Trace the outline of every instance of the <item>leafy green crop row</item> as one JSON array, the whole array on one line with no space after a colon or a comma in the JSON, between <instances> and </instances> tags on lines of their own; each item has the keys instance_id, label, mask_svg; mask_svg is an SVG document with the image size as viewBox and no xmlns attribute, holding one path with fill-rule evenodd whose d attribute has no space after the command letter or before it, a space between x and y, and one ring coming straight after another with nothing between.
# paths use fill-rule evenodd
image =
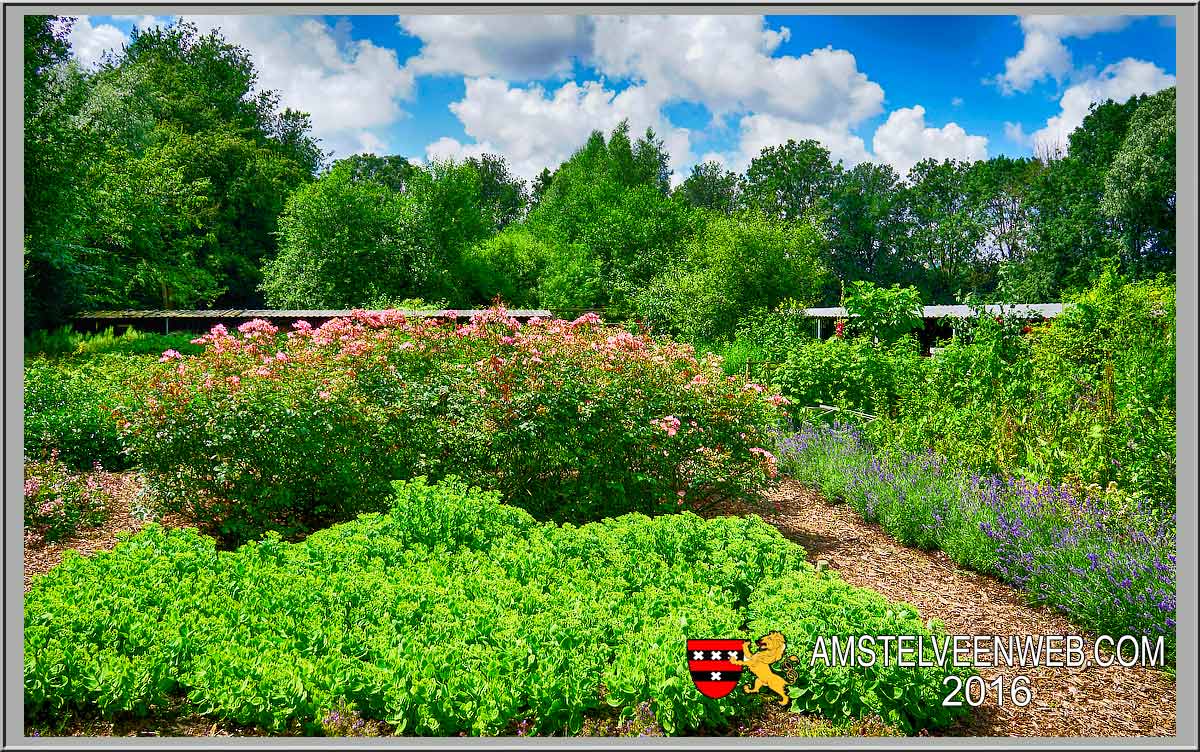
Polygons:
<instances>
[{"instance_id":1,"label":"leafy green crop row","mask_svg":"<svg viewBox=\"0 0 1200 752\"><path fill-rule=\"evenodd\" d=\"M756 517L703 519L688 513L651 518L635 514L579 526L538 523L528 514L454 480L431 486L420 480L398 484L394 509L322 530L293 545L273 535L229 553L194 531L148 527L108 552L85 558L68 553L61 565L33 582L24 611L26 717L65 717L82 708L105 714L152 714L174 699L209 717L275 730L294 729L317 734L329 710L351 708L363 718L387 722L399 733L442 735L464 731L475 734L579 732L586 715L607 703L629 716L645 701L669 734L725 725L765 700L738 690L723 700L706 700L692 685L683 649L687 637L755 637L774 628L783 631L799 661L796 708L848 719L876 713L904 731L948 724L956 711L940 707L944 670L836 669L807 665L814 635L930 634L913 609L851 586L804 563L804 551Z\"/></svg>"}]
</instances>

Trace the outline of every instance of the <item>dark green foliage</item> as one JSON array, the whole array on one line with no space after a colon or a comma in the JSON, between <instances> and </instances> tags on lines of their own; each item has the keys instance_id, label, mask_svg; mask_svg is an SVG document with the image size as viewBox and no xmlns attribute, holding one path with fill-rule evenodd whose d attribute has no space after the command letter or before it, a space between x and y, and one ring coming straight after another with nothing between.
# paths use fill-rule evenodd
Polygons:
<instances>
[{"instance_id":1,"label":"dark green foliage","mask_svg":"<svg viewBox=\"0 0 1200 752\"><path fill-rule=\"evenodd\" d=\"M84 133L72 121L86 95L85 76L71 60L68 38L71 23L51 16L24 16L24 235L25 331L29 332L60 322L76 310L87 292L87 251L82 245L81 225L87 210L87 201L81 186L91 148Z\"/></svg>"},{"instance_id":2,"label":"dark green foliage","mask_svg":"<svg viewBox=\"0 0 1200 752\"><path fill-rule=\"evenodd\" d=\"M674 190L672 195L694 207L728 215L733 213L740 207L740 188L738 175L732 171L726 170L717 162L710 161L695 165L690 175Z\"/></svg>"},{"instance_id":3,"label":"dark green foliage","mask_svg":"<svg viewBox=\"0 0 1200 752\"><path fill-rule=\"evenodd\" d=\"M786 144L764 148L751 162L746 172L742 193L744 204L772 219L781 219L796 222L813 219L815 214L822 212L834 180L841 167L832 164L828 150L815 140L794 141L790 139Z\"/></svg>"},{"instance_id":4,"label":"dark green foliage","mask_svg":"<svg viewBox=\"0 0 1200 752\"><path fill-rule=\"evenodd\" d=\"M512 175L504 158L493 154L485 154L478 158L470 157L465 161L475 169L479 176L480 184L480 200L490 221L493 231L498 232L523 217L528 202L527 193L524 181Z\"/></svg>"},{"instance_id":5,"label":"dark green foliage","mask_svg":"<svg viewBox=\"0 0 1200 752\"><path fill-rule=\"evenodd\" d=\"M1176 89L1171 87L1145 99L1130 120L1128 131L1106 174L1101 209L1105 216L1117 222L1121 230L1122 251L1121 256L1122 268L1135 277L1174 269L1176 209Z\"/></svg>"},{"instance_id":6,"label":"dark green foliage","mask_svg":"<svg viewBox=\"0 0 1200 752\"><path fill-rule=\"evenodd\" d=\"M367 182L381 184L396 193L402 193L407 189L410 180L420 167L411 163L404 157L395 155L380 157L373 154L356 154L336 161L331 166L331 171L342 169L348 174L350 182L355 183Z\"/></svg>"},{"instance_id":7,"label":"dark green foliage","mask_svg":"<svg viewBox=\"0 0 1200 752\"><path fill-rule=\"evenodd\" d=\"M900 179L891 166L864 162L839 174L831 187L828 203L827 225L829 232L828 251L832 282L903 280L914 278L917 273L901 246L904 218Z\"/></svg>"},{"instance_id":8,"label":"dark green foliage","mask_svg":"<svg viewBox=\"0 0 1200 752\"><path fill-rule=\"evenodd\" d=\"M107 58L97 72L83 72L70 59L63 22L43 17L26 18L26 263L27 331L54 326L82 307L189 307L221 302L243 304L255 302L261 263L275 248L275 221L290 190L309 179L324 157L309 136L307 115L278 108L278 96L270 91L253 94L257 75L247 52L215 34L203 35L186 22L136 33L127 46Z\"/></svg>"},{"instance_id":9,"label":"dark green foliage","mask_svg":"<svg viewBox=\"0 0 1200 752\"><path fill-rule=\"evenodd\" d=\"M293 193L280 220L280 253L265 266L263 288L269 303L282 308L353 308L381 298L410 298L441 299L460 306L486 291L493 295L505 291L505 281L496 284L486 261L465 253L469 247L512 222L524 210L524 184L510 177L503 160L488 155L481 161L433 163L426 169L395 158L355 157L337 162L317 181Z\"/></svg>"},{"instance_id":10,"label":"dark green foliage","mask_svg":"<svg viewBox=\"0 0 1200 752\"><path fill-rule=\"evenodd\" d=\"M625 315L631 311L631 299L656 274L680 257L681 246L698 228L701 215L684 202L670 200L668 193L667 155L651 131L632 144L628 135L628 123L620 124L607 139L597 130L583 147L557 170L528 218L529 228L554 252L547 262L547 274L539 297L541 305L553 308L609 307L614 315Z\"/></svg>"},{"instance_id":11,"label":"dark green foliage","mask_svg":"<svg viewBox=\"0 0 1200 752\"><path fill-rule=\"evenodd\" d=\"M976 248L983 238L984 230L967 192L968 164L949 160L939 163L933 160L924 160L910 170L908 178L909 185L903 194L904 209L908 218L904 242L909 257L926 269L919 283L923 290L925 299L932 304L955 303L962 299L964 293L971 289L969 276Z\"/></svg>"},{"instance_id":12,"label":"dark green foliage","mask_svg":"<svg viewBox=\"0 0 1200 752\"><path fill-rule=\"evenodd\" d=\"M272 536L232 552L218 552L208 537L150 526L110 551L86 558L67 554L62 565L34 581L24 610L26 717L64 716L91 707L105 716L151 714L176 701L215 720L316 734L335 707L386 723L402 734L501 734L521 720L528 733L579 733L585 717L607 704L628 716L647 701L662 728L672 735L725 726L763 701L739 691L719 701L705 700L693 687L682 651L687 637L759 635L742 629L784 629L793 652L807 657L814 635L898 633L931 638L915 612L811 570L801 549L757 518L631 515L579 527L538 524L528 515L452 480L432 487L419 481L397 485L393 511L329 528L293 545ZM834 718L857 718L876 711L906 730L947 725L954 713L940 707L944 670L826 669L801 660L798 687L829 702Z\"/></svg>"},{"instance_id":13,"label":"dark green foliage","mask_svg":"<svg viewBox=\"0 0 1200 752\"><path fill-rule=\"evenodd\" d=\"M792 298L803 304L811 304L817 300L825 275L817 256L821 238L811 225L769 221L758 215L746 214L733 217L714 216L709 218L703 230L687 244L679 261L658 274L637 296L635 304L638 315L650 325L682 335L688 340L710 342L731 337L744 313L758 308L772 309L785 299Z\"/></svg>"},{"instance_id":14,"label":"dark green foliage","mask_svg":"<svg viewBox=\"0 0 1200 752\"><path fill-rule=\"evenodd\" d=\"M27 457L40 459L57 449L63 461L73 468L89 468L97 461L110 471L130 467L130 460L123 452L113 411L130 390L130 380L142 380L158 358L154 356L109 353L100 355L54 359L39 357L26 358L24 366L24 450Z\"/></svg>"}]
</instances>

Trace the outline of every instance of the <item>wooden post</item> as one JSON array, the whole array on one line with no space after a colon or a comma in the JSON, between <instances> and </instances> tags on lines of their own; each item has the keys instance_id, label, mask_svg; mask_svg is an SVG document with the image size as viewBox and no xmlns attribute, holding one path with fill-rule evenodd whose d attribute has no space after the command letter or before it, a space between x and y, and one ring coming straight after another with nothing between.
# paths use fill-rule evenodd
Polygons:
<instances>
[{"instance_id":1,"label":"wooden post","mask_svg":"<svg viewBox=\"0 0 1200 752\"><path fill-rule=\"evenodd\" d=\"M822 319L818 316L816 320L817 324L817 339L821 341L822 325Z\"/></svg>"}]
</instances>

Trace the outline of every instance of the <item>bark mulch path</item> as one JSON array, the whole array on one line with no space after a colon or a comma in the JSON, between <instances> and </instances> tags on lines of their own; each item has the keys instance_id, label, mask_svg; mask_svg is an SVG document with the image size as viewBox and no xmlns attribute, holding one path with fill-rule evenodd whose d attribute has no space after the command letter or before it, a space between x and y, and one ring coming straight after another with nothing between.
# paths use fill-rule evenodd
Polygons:
<instances>
[{"instance_id":1,"label":"bark mulch path","mask_svg":"<svg viewBox=\"0 0 1200 752\"><path fill-rule=\"evenodd\" d=\"M37 534L27 530L24 537L24 591L28 592L33 575L44 574L61 562L64 551L74 550L85 556L114 548L121 534L131 533L141 528L147 521L139 501L143 486L137 474L132 472L118 473L103 473L103 484L110 497L108 503L108 516L103 524L94 528L84 528L75 536L54 542L43 541ZM165 527L178 526L183 522L166 517L154 520Z\"/></svg>"},{"instance_id":2,"label":"bark mulch path","mask_svg":"<svg viewBox=\"0 0 1200 752\"><path fill-rule=\"evenodd\" d=\"M935 618L944 622L948 635L1082 635L1086 640L1085 655L1092 655L1093 637L1048 607L1031 607L1017 590L993 578L959 568L942 552L925 552L905 547L884 533L878 525L866 523L847 505L831 505L819 493L786 479L767 498L779 511L758 514L808 551L810 561L825 560L846 582L875 590L889 599L914 605L924 619ZM979 673L986 682L1003 675L1006 685L1018 675L1027 676L1035 698L1023 709L1007 701L1002 708L991 698L947 733L954 736L1175 736L1176 680L1162 670L1146 667L1033 668L1021 667L979 668Z\"/></svg>"}]
</instances>

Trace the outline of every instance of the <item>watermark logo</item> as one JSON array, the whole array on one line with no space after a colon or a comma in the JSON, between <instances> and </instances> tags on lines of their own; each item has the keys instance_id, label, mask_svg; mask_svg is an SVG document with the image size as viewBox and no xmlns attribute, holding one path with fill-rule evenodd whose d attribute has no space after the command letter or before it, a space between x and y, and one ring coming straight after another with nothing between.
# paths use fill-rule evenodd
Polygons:
<instances>
[{"instance_id":1,"label":"watermark logo","mask_svg":"<svg viewBox=\"0 0 1200 752\"><path fill-rule=\"evenodd\" d=\"M689 667L694 684L703 695L715 699L725 697L735 688L742 677L743 669L748 669L755 681L742 687L744 692L758 694L765 688L779 696L778 704L786 705L791 701L785 689L796 679L793 672L788 680L775 672L772 666L783 658L787 647L786 638L779 631L772 631L758 639L755 644L735 639L699 639L687 641ZM795 655L788 659L794 661Z\"/></svg>"},{"instance_id":2,"label":"watermark logo","mask_svg":"<svg viewBox=\"0 0 1200 752\"><path fill-rule=\"evenodd\" d=\"M688 639L687 643L688 663L693 681L698 690L705 696L714 699L719 699L728 695L736 686L741 677L746 643L737 639Z\"/></svg>"}]
</instances>

